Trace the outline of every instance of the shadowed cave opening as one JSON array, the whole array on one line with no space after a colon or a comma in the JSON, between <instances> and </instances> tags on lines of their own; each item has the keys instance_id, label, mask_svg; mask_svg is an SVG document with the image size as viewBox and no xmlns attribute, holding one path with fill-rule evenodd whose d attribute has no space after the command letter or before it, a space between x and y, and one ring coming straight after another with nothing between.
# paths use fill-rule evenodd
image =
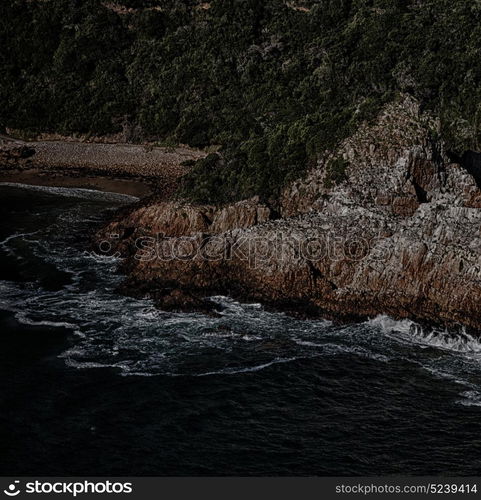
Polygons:
<instances>
[{"instance_id":1,"label":"shadowed cave opening","mask_svg":"<svg viewBox=\"0 0 481 500\"><path fill-rule=\"evenodd\" d=\"M462 156L456 155L452 153L449 155L452 160L464 167L467 172L473 177L479 189L481 189L481 153L471 150L463 152Z\"/></svg>"},{"instance_id":2,"label":"shadowed cave opening","mask_svg":"<svg viewBox=\"0 0 481 500\"><path fill-rule=\"evenodd\" d=\"M415 191L417 199L417 200L420 204L427 203L428 200L427 191L420 186L415 180L412 180Z\"/></svg>"}]
</instances>

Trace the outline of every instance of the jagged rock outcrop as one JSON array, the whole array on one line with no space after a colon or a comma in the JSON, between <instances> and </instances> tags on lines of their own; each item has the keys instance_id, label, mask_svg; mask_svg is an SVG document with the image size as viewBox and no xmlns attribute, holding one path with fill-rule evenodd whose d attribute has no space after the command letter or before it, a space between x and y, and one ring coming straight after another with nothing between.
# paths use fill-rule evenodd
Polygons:
<instances>
[{"instance_id":1,"label":"jagged rock outcrop","mask_svg":"<svg viewBox=\"0 0 481 500\"><path fill-rule=\"evenodd\" d=\"M114 250L126 255L127 282L126 291L154 296L162 307L198 306L198 297L221 292L274 304L345 318L371 316L382 313L448 324L460 323L477 328L481 327L481 202L481 192L472 171L464 165L450 162L438 137L436 118L427 113L421 113L416 101L403 95L383 111L375 123L365 125L334 152L326 155L308 175L287 188L280 200L281 218L274 218L272 211L255 199L222 208L165 203L136 209L127 216L105 228L98 236L99 242L110 238Z\"/></svg>"},{"instance_id":2,"label":"jagged rock outcrop","mask_svg":"<svg viewBox=\"0 0 481 500\"><path fill-rule=\"evenodd\" d=\"M97 234L97 240L108 241L112 240L116 251L124 255L129 254L135 254L141 242L147 242L148 237L158 239L181 237L198 234L213 234L224 233L233 229L244 229L270 220L273 216L270 208L259 202L258 198L254 198L219 208L207 205L194 205L177 201L155 203L151 205L142 205L133 209L126 217L122 215L118 220L112 222Z\"/></svg>"}]
</instances>

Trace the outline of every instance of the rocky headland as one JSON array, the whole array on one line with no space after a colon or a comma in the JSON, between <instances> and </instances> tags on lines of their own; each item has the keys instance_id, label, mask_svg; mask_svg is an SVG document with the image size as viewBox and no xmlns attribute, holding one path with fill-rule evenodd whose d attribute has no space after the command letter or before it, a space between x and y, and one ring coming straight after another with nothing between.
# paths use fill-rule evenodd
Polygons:
<instances>
[{"instance_id":1,"label":"rocky headland","mask_svg":"<svg viewBox=\"0 0 481 500\"><path fill-rule=\"evenodd\" d=\"M403 95L386 106L375 121L363 125L334 151L325 153L307 175L287 187L277 203L268 205L255 198L224 206L194 205L181 201L147 201L121 214L96 235L98 251L122 255L127 278L122 290L127 293L153 297L161 307L169 309L198 309L206 306L205 296L222 293L288 309L345 319L360 318L381 314L445 324L459 324L481 329L481 190L481 155L470 150L460 158L449 157L439 133L439 123L435 116L423 111L413 98Z\"/></svg>"}]
</instances>

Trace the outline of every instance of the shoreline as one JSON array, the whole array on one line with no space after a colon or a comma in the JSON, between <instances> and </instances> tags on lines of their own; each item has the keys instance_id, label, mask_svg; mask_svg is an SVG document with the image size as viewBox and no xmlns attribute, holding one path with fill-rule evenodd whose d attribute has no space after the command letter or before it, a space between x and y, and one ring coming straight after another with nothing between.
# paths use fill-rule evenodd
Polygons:
<instances>
[{"instance_id":1,"label":"shoreline","mask_svg":"<svg viewBox=\"0 0 481 500\"><path fill-rule=\"evenodd\" d=\"M104 176L74 176L62 173L46 174L38 170L32 170L13 172L12 173L0 171L0 184L7 183L16 183L26 185L65 188L76 188L94 190L101 192L122 194L132 196L141 199L145 198L153 194L153 189L147 182L140 180L126 179Z\"/></svg>"},{"instance_id":2,"label":"shoreline","mask_svg":"<svg viewBox=\"0 0 481 500\"><path fill-rule=\"evenodd\" d=\"M6 135L0 134L0 182L17 182L25 184L93 189L121 193L143 198L156 194L167 200L175 192L180 178L188 172L190 168L187 164L205 156L205 152L183 146L168 148L147 144L143 145L124 143L83 142L69 138L50 140L39 140L25 141Z\"/></svg>"}]
</instances>

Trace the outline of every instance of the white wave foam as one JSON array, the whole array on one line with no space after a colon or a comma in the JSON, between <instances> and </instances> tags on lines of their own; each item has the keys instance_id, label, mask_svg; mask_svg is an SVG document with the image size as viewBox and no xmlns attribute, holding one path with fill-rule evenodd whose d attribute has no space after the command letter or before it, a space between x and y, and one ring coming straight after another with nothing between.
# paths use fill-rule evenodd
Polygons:
<instances>
[{"instance_id":1,"label":"white wave foam","mask_svg":"<svg viewBox=\"0 0 481 500\"><path fill-rule=\"evenodd\" d=\"M88 369L111 368L122 368L115 364L102 363L98 362L84 361L85 362L75 360L69 357L64 357L66 365L72 368L81 369Z\"/></svg>"},{"instance_id":2,"label":"white wave foam","mask_svg":"<svg viewBox=\"0 0 481 500\"><path fill-rule=\"evenodd\" d=\"M456 352L470 354L481 354L481 340L467 333L465 328L461 326L458 332L450 332L446 329L433 328L426 330L421 326L413 321L405 319L403 320L395 320L387 316L379 316L367 322L367 324L375 328L381 329L385 334L396 334L396 336L422 346L426 346Z\"/></svg>"},{"instance_id":3,"label":"white wave foam","mask_svg":"<svg viewBox=\"0 0 481 500\"><path fill-rule=\"evenodd\" d=\"M481 406L481 393L477 391L473 390L469 391L466 391L460 394L462 395L463 399L458 401L458 403L464 406Z\"/></svg>"},{"instance_id":4,"label":"white wave foam","mask_svg":"<svg viewBox=\"0 0 481 500\"><path fill-rule=\"evenodd\" d=\"M276 358L270 362L250 367L240 368L228 368L216 371L207 372L198 374L193 374L193 376L199 377L215 375L232 375L236 374L243 373L255 372L263 370L273 365L291 362L302 358L294 357L289 358Z\"/></svg>"},{"instance_id":5,"label":"white wave foam","mask_svg":"<svg viewBox=\"0 0 481 500\"><path fill-rule=\"evenodd\" d=\"M263 311L263 306L259 303L253 303L245 304L238 302L231 298L226 296L212 296L207 299L224 308L225 309L219 312L223 315L232 314L243 314L248 311Z\"/></svg>"},{"instance_id":6,"label":"white wave foam","mask_svg":"<svg viewBox=\"0 0 481 500\"><path fill-rule=\"evenodd\" d=\"M102 191L92 189L59 187L43 186L25 184L8 182L0 182L0 186L14 187L16 188L56 195L65 197L82 199L96 201L104 201L126 203L131 203L139 200L139 198L134 196L118 193Z\"/></svg>"},{"instance_id":7,"label":"white wave foam","mask_svg":"<svg viewBox=\"0 0 481 500\"><path fill-rule=\"evenodd\" d=\"M415 323L413 321L406 319L400 320L396 320L388 316L384 315L380 315L376 317L367 321L367 324L375 328L379 328L386 332L393 332L393 331L406 333L410 333L412 327Z\"/></svg>"},{"instance_id":8,"label":"white wave foam","mask_svg":"<svg viewBox=\"0 0 481 500\"><path fill-rule=\"evenodd\" d=\"M258 341L262 340L262 337L258 335L252 335L246 334L241 337L242 339L243 340L249 342Z\"/></svg>"},{"instance_id":9,"label":"white wave foam","mask_svg":"<svg viewBox=\"0 0 481 500\"><path fill-rule=\"evenodd\" d=\"M0 246L5 247L9 241L20 238L27 236L31 236L36 234L40 231L33 231L35 232L21 233L16 233L9 236L0 242Z\"/></svg>"},{"instance_id":10,"label":"white wave foam","mask_svg":"<svg viewBox=\"0 0 481 500\"><path fill-rule=\"evenodd\" d=\"M322 343L309 341L295 338L294 341L297 345L310 348L314 348L319 352L329 355L350 354L382 362L389 362L391 358L383 354L377 353L369 349L354 345L345 345L337 343L327 342Z\"/></svg>"},{"instance_id":11,"label":"white wave foam","mask_svg":"<svg viewBox=\"0 0 481 500\"><path fill-rule=\"evenodd\" d=\"M74 330L75 333L80 336L85 336L77 329L77 325L70 323L66 322L62 322L43 320L33 320L27 317L26 313L22 312L15 312L15 318L19 323L30 326L44 326L56 328L64 328Z\"/></svg>"}]
</instances>

